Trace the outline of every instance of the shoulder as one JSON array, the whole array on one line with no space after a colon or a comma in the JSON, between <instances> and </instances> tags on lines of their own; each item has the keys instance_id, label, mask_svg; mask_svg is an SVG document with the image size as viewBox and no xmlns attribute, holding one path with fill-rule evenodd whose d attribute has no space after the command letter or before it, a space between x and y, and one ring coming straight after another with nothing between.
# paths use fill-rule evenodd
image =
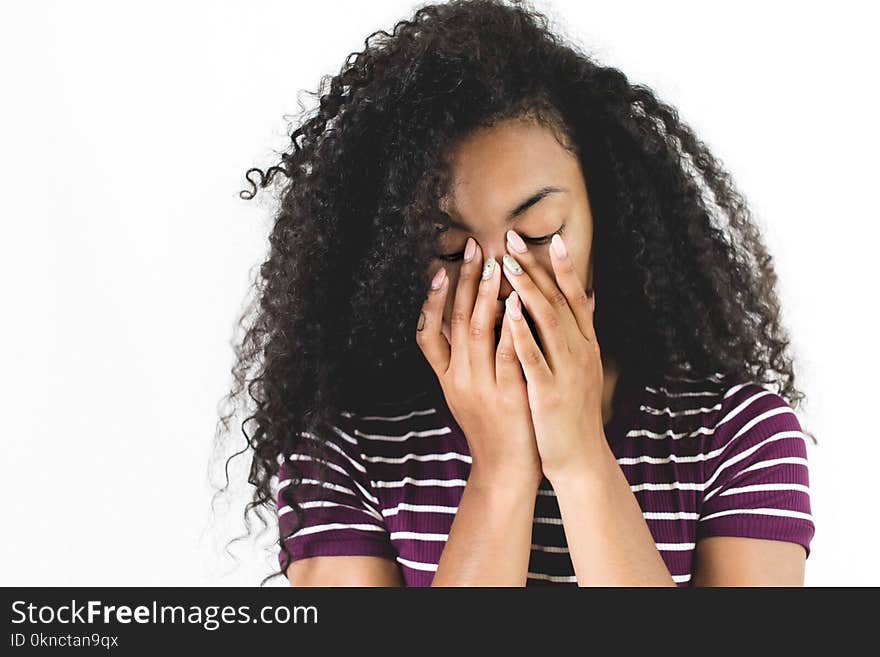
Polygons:
<instances>
[{"instance_id":1,"label":"shoulder","mask_svg":"<svg viewBox=\"0 0 880 657\"><path fill-rule=\"evenodd\" d=\"M719 400L720 408L712 414L711 430L703 457L704 467L698 538L709 536L738 536L791 541L801 544L810 554L810 542L815 531L811 510L809 468L805 435L795 411L784 398L765 385L757 382L741 382L725 385Z\"/></svg>"},{"instance_id":2,"label":"shoulder","mask_svg":"<svg viewBox=\"0 0 880 657\"><path fill-rule=\"evenodd\" d=\"M729 381L719 399L719 407L712 416L713 433L711 442L715 448L746 448L755 446L762 441L772 441L790 439L796 442L803 441L804 436L797 414L785 398L762 383L748 381L734 383Z\"/></svg>"},{"instance_id":3,"label":"shoulder","mask_svg":"<svg viewBox=\"0 0 880 657\"><path fill-rule=\"evenodd\" d=\"M660 420L662 417L670 435L675 438L687 437L702 438L712 446L716 447L735 437L740 437L749 432L754 435L771 430L801 431L796 413L784 398L765 385L752 381L737 381L720 372L707 375L690 377L666 375L646 386L641 412Z\"/></svg>"}]
</instances>

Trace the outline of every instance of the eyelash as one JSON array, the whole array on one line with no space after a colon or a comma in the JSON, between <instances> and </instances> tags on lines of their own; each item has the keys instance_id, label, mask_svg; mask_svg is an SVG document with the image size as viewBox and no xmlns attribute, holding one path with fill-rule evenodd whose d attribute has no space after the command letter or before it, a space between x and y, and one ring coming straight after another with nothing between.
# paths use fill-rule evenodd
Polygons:
<instances>
[{"instance_id":1,"label":"eyelash","mask_svg":"<svg viewBox=\"0 0 880 657\"><path fill-rule=\"evenodd\" d=\"M541 245L549 243L555 234L562 234L566 225L564 222L559 229L548 235L536 238L531 238L523 237L523 240L528 244L537 245ZM462 259L464 252L463 251L451 254L437 254L435 257L440 260L447 261L456 261Z\"/></svg>"}]
</instances>

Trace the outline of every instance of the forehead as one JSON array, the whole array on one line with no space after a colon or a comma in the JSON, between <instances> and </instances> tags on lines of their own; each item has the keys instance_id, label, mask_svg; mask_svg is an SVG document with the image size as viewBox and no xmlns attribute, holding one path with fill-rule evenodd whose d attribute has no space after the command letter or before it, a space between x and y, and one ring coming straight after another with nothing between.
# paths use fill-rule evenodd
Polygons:
<instances>
[{"instance_id":1,"label":"forehead","mask_svg":"<svg viewBox=\"0 0 880 657\"><path fill-rule=\"evenodd\" d=\"M509 211L512 200L519 200L522 195L545 186L571 187L584 184L579 162L576 156L562 146L551 129L533 121L507 120L487 128L481 128L457 142L450 152L449 158L451 179L448 194L441 201L442 208L452 214L483 216L498 216Z\"/></svg>"}]
</instances>

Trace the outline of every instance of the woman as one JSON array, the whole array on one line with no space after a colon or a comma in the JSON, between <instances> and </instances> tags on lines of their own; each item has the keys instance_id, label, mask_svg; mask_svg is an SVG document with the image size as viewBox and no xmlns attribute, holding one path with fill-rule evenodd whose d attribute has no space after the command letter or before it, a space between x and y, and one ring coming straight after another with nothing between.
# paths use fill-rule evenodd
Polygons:
<instances>
[{"instance_id":1,"label":"woman","mask_svg":"<svg viewBox=\"0 0 880 657\"><path fill-rule=\"evenodd\" d=\"M258 310L244 335L230 400L247 390L256 407L242 427L254 452L250 480L257 489L247 509L278 508L280 571L294 585L801 585L813 535L805 438L793 408L801 401L778 305L772 261L730 176L671 107L615 69L599 65L551 33L544 17L522 4L484 0L426 6L353 56L322 91L319 110L292 133L292 150L259 178L264 188L280 173L287 179L259 283Z\"/></svg>"}]
</instances>

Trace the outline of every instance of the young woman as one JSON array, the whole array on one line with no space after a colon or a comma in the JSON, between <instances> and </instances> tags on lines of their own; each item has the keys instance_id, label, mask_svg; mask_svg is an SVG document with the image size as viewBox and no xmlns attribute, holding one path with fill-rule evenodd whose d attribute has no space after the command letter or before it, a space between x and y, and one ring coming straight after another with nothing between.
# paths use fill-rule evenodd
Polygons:
<instances>
[{"instance_id":1,"label":"young woman","mask_svg":"<svg viewBox=\"0 0 880 657\"><path fill-rule=\"evenodd\" d=\"M292 132L292 149L266 173L254 168L264 188L280 173L287 179L258 287L257 309L239 349L232 400L246 390L256 407L242 426L253 454L250 482L257 487L248 510L277 508L280 570L293 585L801 585L813 534L805 437L793 408L801 401L780 313L771 258L731 177L670 106L614 68L601 66L550 32L545 18L523 4L480 0L426 6L353 56L321 92L319 111Z\"/></svg>"}]
</instances>

